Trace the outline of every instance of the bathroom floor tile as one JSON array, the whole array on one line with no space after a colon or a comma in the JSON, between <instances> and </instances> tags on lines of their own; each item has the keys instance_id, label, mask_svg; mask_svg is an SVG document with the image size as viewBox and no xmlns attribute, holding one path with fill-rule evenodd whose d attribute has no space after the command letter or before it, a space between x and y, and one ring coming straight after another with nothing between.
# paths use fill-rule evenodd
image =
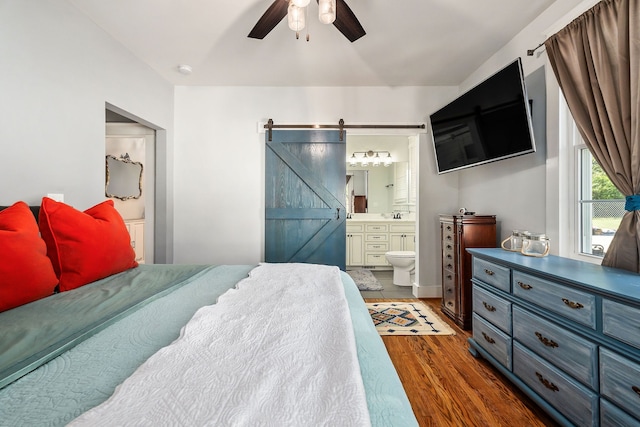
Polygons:
<instances>
[{"instance_id":1,"label":"bathroom floor tile","mask_svg":"<svg viewBox=\"0 0 640 427\"><path fill-rule=\"evenodd\" d=\"M388 299L393 298L415 298L412 293L412 286L406 286L408 287L393 285L393 271L372 271L374 275L383 286L383 291L361 291L362 298L384 298Z\"/></svg>"}]
</instances>

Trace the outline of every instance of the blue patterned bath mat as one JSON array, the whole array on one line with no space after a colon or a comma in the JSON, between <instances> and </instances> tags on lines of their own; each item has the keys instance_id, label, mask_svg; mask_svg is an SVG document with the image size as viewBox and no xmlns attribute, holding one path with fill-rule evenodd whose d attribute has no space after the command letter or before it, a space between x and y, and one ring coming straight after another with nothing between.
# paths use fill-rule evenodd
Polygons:
<instances>
[{"instance_id":1,"label":"blue patterned bath mat","mask_svg":"<svg viewBox=\"0 0 640 427\"><path fill-rule=\"evenodd\" d=\"M414 302L390 302L368 303L366 304L377 331L381 335L455 335L454 330L437 316L429 307L418 301Z\"/></svg>"}]
</instances>

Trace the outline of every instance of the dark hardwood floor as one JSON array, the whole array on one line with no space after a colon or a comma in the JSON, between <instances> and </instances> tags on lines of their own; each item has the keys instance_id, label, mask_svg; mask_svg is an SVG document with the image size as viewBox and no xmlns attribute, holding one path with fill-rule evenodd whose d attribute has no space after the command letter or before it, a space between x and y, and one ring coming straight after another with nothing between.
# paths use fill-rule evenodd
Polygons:
<instances>
[{"instance_id":1,"label":"dark hardwood floor","mask_svg":"<svg viewBox=\"0 0 640 427\"><path fill-rule=\"evenodd\" d=\"M558 426L555 422L538 406L514 386L510 381L483 359L476 359L468 351L467 339L472 333L461 329L440 311L440 299L421 299L428 305L457 332L455 336L383 336L382 338L402 382L420 426L454 426L458 427L475 426L490 427L499 426ZM384 301L386 299L366 299L367 302Z\"/></svg>"}]
</instances>

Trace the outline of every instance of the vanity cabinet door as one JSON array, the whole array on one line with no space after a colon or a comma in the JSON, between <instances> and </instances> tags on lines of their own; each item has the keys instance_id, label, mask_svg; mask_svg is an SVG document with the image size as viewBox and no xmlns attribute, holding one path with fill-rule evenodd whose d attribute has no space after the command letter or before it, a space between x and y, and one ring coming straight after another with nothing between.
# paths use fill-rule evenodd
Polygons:
<instances>
[{"instance_id":1,"label":"vanity cabinet door","mask_svg":"<svg viewBox=\"0 0 640 427\"><path fill-rule=\"evenodd\" d=\"M346 240L347 244L347 257L346 264L350 266L360 266L364 265L364 235L360 233L349 233Z\"/></svg>"},{"instance_id":2,"label":"vanity cabinet door","mask_svg":"<svg viewBox=\"0 0 640 427\"><path fill-rule=\"evenodd\" d=\"M145 263L144 240L144 218L139 220L126 220L125 223L129 232L131 241L131 245L134 250L135 254L135 260L140 264Z\"/></svg>"}]
</instances>

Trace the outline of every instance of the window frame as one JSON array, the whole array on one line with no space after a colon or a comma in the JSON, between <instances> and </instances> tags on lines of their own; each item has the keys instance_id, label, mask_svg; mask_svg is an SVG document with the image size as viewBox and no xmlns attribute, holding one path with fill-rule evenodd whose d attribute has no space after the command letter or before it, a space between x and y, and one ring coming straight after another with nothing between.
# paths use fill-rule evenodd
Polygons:
<instances>
[{"instance_id":1,"label":"window frame","mask_svg":"<svg viewBox=\"0 0 640 427\"><path fill-rule=\"evenodd\" d=\"M584 246L592 244L593 212L593 204L600 201L592 199L592 166L591 161L593 156L584 142L570 113L564 98L561 97L562 101L561 121L564 127L564 136L569 155L568 167L569 177L567 204L566 208L569 215L568 229L562 237L568 244L571 258L599 264L602 262L603 256L587 253L583 251ZM589 218L589 224L584 223L585 218ZM587 210L591 210L590 214Z\"/></svg>"}]
</instances>

